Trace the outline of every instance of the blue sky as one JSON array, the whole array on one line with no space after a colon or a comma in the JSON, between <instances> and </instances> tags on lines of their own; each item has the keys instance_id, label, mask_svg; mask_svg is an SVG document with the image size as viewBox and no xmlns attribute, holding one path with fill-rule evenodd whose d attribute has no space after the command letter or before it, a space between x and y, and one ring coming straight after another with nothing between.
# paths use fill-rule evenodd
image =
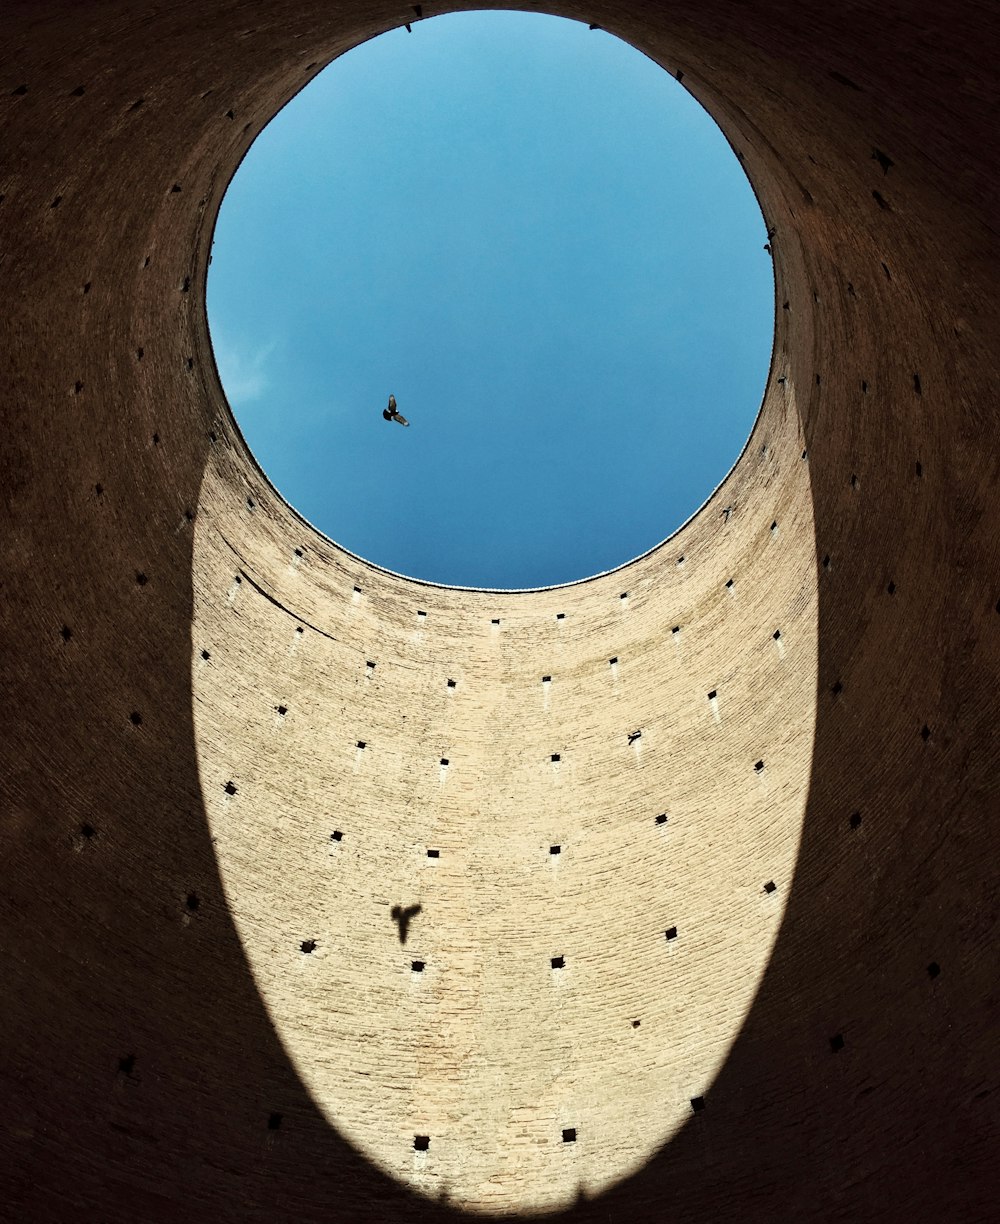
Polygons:
<instances>
[{"instance_id":1,"label":"blue sky","mask_svg":"<svg viewBox=\"0 0 1000 1224\"><path fill-rule=\"evenodd\" d=\"M670 75L611 34L536 13L479 13L432 18L374 39L329 65L259 136L229 187L218 221L208 282L209 325L223 386L252 451L280 494L326 535L373 562L414 577L456 585L523 587L571 581L614 567L660 542L697 509L738 458L758 410L768 369L773 328L773 280L763 219L740 166L714 122ZM391 391L412 427L404 429L380 416Z\"/></svg>"}]
</instances>

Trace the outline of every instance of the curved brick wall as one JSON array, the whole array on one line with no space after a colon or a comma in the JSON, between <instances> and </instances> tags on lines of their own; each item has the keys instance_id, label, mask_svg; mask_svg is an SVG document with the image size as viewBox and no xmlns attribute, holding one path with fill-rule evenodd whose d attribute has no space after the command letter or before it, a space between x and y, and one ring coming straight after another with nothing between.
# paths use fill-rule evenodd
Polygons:
<instances>
[{"instance_id":1,"label":"curved brick wall","mask_svg":"<svg viewBox=\"0 0 1000 1224\"><path fill-rule=\"evenodd\" d=\"M251 4L10 4L4 17L0 268L6 292L2 478L2 926L0 1200L12 1220L430 1220L553 1213L563 1220L988 1218L996 1184L996 692L1000 598L996 425L995 18L982 6L829 5L713 2L560 9L622 35L682 78L725 127L774 229L778 322L771 382L748 451L705 509L666 545L613 574L544 592L492 593L436 588L382 573L315 534L270 490L231 422L211 359L202 297L213 216L240 156L273 112L339 51L415 15L407 8L264 0Z\"/></svg>"}]
</instances>

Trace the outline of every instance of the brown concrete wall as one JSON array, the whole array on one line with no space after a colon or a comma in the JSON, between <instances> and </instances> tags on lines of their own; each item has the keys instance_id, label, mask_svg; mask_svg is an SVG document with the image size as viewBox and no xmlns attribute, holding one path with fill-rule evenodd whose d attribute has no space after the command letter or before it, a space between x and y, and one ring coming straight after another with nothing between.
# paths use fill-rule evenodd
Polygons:
<instances>
[{"instance_id":1,"label":"brown concrete wall","mask_svg":"<svg viewBox=\"0 0 1000 1224\"><path fill-rule=\"evenodd\" d=\"M0 756L3 865L0 1210L11 1220L430 1219L553 1212L568 1220L989 1218L996 1188L996 881L998 604L995 171L996 17L984 6L740 4L607 5L565 12L617 32L682 77L726 129L775 228L778 321L771 383L749 447L724 488L676 538L615 574L540 593L459 592L398 579L349 556L305 526L268 486L232 425L212 363L202 295L213 215L241 154L273 112L338 52L413 15L407 8L261 1L253 4L15 4L7 7L1 92L0 271L5 287L0 674L8 712ZM391 906L422 906L401 945Z\"/></svg>"}]
</instances>

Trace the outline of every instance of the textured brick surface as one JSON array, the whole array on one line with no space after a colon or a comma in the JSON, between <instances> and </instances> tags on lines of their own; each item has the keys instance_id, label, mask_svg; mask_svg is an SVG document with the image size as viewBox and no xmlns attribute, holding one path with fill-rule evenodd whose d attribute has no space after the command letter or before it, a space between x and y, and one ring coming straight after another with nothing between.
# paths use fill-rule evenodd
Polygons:
<instances>
[{"instance_id":1,"label":"textured brick surface","mask_svg":"<svg viewBox=\"0 0 1000 1224\"><path fill-rule=\"evenodd\" d=\"M264 122L333 55L414 15L376 3L13 3L3 13L0 198L5 384L0 441L0 678L7 712L1 746L0 1215L27 1220L435 1220L554 1211L566 1221L989 1219L997 1191L997 689L1000 582L996 384L996 16L984 5L745 3L610 4L559 10L621 34L682 78L724 126L774 228L777 322L772 376L751 442L729 480L674 539L618 572L568 587L522 594L456 591L398 579L346 554L305 525L267 485L230 419L212 362L203 306L213 216L237 162ZM392 910L414 910L404 946Z\"/></svg>"}]
</instances>

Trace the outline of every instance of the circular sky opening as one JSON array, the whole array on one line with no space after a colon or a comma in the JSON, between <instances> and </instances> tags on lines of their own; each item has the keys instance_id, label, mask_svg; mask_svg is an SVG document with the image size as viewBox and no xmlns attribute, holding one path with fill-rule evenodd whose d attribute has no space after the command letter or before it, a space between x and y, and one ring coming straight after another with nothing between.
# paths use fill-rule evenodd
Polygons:
<instances>
[{"instance_id":1,"label":"circular sky opening","mask_svg":"<svg viewBox=\"0 0 1000 1224\"><path fill-rule=\"evenodd\" d=\"M668 537L704 502L739 457L760 407L773 340L773 276L760 209L738 161L715 122L672 76L624 42L584 24L537 14L480 11L422 20L363 44L327 67L260 133L229 186L216 224L207 308L216 360L228 401L255 457L281 495L317 528L350 551L403 575L450 585L520 588L571 582L620 565ZM383 417L391 394L409 427Z\"/></svg>"}]
</instances>

